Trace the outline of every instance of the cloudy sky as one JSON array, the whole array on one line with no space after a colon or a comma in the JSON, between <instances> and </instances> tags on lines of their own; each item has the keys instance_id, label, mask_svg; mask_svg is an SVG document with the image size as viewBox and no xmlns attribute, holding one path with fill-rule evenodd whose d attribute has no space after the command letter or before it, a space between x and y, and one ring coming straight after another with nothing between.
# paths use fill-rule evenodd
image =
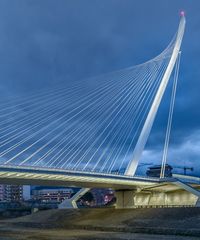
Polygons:
<instances>
[{"instance_id":1,"label":"cloudy sky","mask_svg":"<svg viewBox=\"0 0 200 240\"><path fill-rule=\"evenodd\" d=\"M199 108L200 96L199 92L200 86L200 70L199 66L200 60L200 17L199 13L200 5L199 0L168 0L164 1L156 0L48 0L0 0L0 90L2 99L15 95L19 95L39 89L65 81L73 81L77 79L89 77L135 65L146 61L156 56L167 46L177 29L180 10L185 10L187 22L185 35L182 46L182 54L178 86L168 160L170 164L181 166L195 166L193 174L200 175L200 113ZM168 108L167 93L160 108L150 139L144 152L143 161L160 163L164 141L163 136L165 132Z\"/></svg>"}]
</instances>

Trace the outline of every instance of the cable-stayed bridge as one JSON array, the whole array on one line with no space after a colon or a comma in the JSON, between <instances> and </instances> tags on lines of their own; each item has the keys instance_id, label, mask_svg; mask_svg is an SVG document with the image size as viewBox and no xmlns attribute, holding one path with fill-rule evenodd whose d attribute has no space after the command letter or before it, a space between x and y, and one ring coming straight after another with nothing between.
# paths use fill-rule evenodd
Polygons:
<instances>
[{"instance_id":1,"label":"cable-stayed bridge","mask_svg":"<svg viewBox=\"0 0 200 240\"><path fill-rule=\"evenodd\" d=\"M156 188L165 182L169 186L174 185L175 179L153 179L135 176L136 170L163 96L173 71L175 68L173 89L164 152L162 162L161 177L164 177L172 116L180 58L180 49L185 27L185 17L182 15L178 30L171 42L163 52L154 58L142 64L88 79L79 80L43 90L27 97L17 97L1 103L0 116L0 178L2 182L12 182L32 184L67 185L87 187L111 187L115 189L147 189L148 186Z\"/></svg>"}]
</instances>

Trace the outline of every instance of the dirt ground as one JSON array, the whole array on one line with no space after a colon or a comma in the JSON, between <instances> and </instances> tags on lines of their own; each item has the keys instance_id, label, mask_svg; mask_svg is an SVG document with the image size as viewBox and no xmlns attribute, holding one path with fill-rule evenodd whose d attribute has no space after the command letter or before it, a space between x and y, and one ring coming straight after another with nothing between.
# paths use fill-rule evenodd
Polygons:
<instances>
[{"instance_id":1,"label":"dirt ground","mask_svg":"<svg viewBox=\"0 0 200 240\"><path fill-rule=\"evenodd\" d=\"M130 239L137 240L195 240L200 239L200 238L196 237L177 236L167 235L141 234L143 233L126 233L106 232L86 230L63 230L57 229L59 230L53 229L55 230L32 229L24 228L26 229L21 228L19 229L14 228L10 229L5 227L2 228L0 228L0 240L69 240L101 240L99 239L106 240L132 240Z\"/></svg>"},{"instance_id":2,"label":"dirt ground","mask_svg":"<svg viewBox=\"0 0 200 240\"><path fill-rule=\"evenodd\" d=\"M125 210L105 209L88 209L66 210L50 210L42 211L19 218L0 220L0 240L64 240L68 239L75 240L93 240L97 239L108 240L132 240L195 240L200 239L200 208L172 208L170 209L129 209Z\"/></svg>"}]
</instances>

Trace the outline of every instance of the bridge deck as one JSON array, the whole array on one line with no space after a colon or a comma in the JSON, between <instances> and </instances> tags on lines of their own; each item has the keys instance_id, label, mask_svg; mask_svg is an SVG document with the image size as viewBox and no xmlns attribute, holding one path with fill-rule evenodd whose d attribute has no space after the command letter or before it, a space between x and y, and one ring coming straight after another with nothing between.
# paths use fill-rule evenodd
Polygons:
<instances>
[{"instance_id":1,"label":"bridge deck","mask_svg":"<svg viewBox=\"0 0 200 240\"><path fill-rule=\"evenodd\" d=\"M54 169L34 168L26 167L28 168L22 167L18 167L8 166L10 167L0 166L0 183L21 184L26 185L24 184L37 185L48 185L80 187L85 187L94 188L99 187L103 188L124 189L134 189L137 187L142 187L149 186L153 184L156 184L160 182L160 180L156 178L138 177L132 177L121 175L97 173L82 172L62 170Z\"/></svg>"},{"instance_id":2,"label":"bridge deck","mask_svg":"<svg viewBox=\"0 0 200 240\"><path fill-rule=\"evenodd\" d=\"M112 174L96 173L72 171L67 170L51 169L27 167L5 166L0 166L0 183L5 184L39 185L54 186L69 186L73 187L96 188L111 188L116 190L123 189L140 189L144 191L152 191L165 192L174 191L182 188L176 184L177 178L181 179L183 177L180 175L174 175L173 178L164 178L164 179L144 177L140 176L128 176ZM199 177L198 179L193 177L187 176L184 180L193 187L200 189Z\"/></svg>"}]
</instances>

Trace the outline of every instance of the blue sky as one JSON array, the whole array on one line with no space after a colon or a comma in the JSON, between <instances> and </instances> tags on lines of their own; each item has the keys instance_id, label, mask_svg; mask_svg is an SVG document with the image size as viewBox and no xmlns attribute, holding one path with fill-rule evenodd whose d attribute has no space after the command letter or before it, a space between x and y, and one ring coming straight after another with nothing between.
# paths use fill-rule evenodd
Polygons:
<instances>
[{"instance_id":1,"label":"blue sky","mask_svg":"<svg viewBox=\"0 0 200 240\"><path fill-rule=\"evenodd\" d=\"M168 44L176 31L179 21L179 13L183 8L186 13L187 25L182 47L182 55L172 132L170 143L169 162L178 165L195 166L195 174L200 174L199 158L200 154L200 117L199 104L200 100L199 89L200 71L199 67L200 59L200 18L199 14L200 4L199 0L171 0L165 1L153 0L46 0L0 0L0 88L2 99L10 95L19 95L65 81L73 81L80 78L84 78L120 69L144 62L159 54ZM163 138L166 123L168 104L164 101L161 107L146 149L144 152L143 161L154 161L159 163L162 154Z\"/></svg>"}]
</instances>

